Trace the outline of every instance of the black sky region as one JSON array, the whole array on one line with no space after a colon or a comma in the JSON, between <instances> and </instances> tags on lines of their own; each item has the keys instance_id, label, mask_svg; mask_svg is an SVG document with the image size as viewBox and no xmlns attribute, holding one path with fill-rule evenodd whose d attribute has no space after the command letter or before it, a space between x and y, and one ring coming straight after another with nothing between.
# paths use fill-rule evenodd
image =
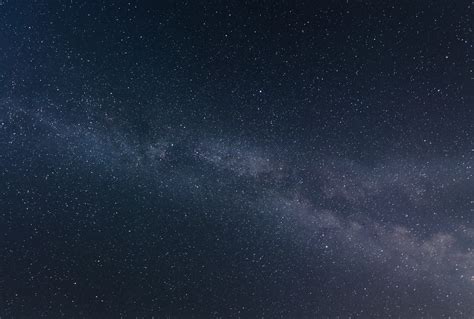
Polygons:
<instances>
[{"instance_id":1,"label":"black sky region","mask_svg":"<svg viewBox=\"0 0 474 319\"><path fill-rule=\"evenodd\" d=\"M473 102L472 7L470 1L212 1L82 1L0 0L0 318L474 318Z\"/></svg>"}]
</instances>

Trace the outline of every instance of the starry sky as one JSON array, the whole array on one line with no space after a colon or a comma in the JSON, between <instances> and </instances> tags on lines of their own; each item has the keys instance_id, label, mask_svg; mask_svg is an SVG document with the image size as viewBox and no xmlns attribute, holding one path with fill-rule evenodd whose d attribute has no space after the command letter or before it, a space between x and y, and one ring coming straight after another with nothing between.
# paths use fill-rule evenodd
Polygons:
<instances>
[{"instance_id":1,"label":"starry sky","mask_svg":"<svg viewBox=\"0 0 474 319\"><path fill-rule=\"evenodd\" d=\"M474 318L474 142L472 4L468 1L298 1L262 0L152 1L0 0L0 318Z\"/></svg>"}]
</instances>

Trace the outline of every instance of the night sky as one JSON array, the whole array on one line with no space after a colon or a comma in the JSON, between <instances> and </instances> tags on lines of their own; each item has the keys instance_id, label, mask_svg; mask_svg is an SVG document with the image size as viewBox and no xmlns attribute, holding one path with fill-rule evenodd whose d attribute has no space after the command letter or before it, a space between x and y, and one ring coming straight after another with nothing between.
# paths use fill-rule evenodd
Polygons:
<instances>
[{"instance_id":1,"label":"night sky","mask_svg":"<svg viewBox=\"0 0 474 319\"><path fill-rule=\"evenodd\" d=\"M0 318L474 318L474 103L471 1L275 1L170 1L0 0Z\"/></svg>"}]
</instances>

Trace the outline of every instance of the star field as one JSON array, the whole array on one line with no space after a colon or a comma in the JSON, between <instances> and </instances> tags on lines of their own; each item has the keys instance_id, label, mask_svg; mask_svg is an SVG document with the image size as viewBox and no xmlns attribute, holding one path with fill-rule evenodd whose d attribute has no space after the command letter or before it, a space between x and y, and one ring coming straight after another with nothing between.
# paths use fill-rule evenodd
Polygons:
<instances>
[{"instance_id":1,"label":"star field","mask_svg":"<svg viewBox=\"0 0 474 319\"><path fill-rule=\"evenodd\" d=\"M472 318L474 314L473 108L471 3L461 1L381 2L352 0L331 2L292 1L124 1L0 1L0 318Z\"/></svg>"}]
</instances>

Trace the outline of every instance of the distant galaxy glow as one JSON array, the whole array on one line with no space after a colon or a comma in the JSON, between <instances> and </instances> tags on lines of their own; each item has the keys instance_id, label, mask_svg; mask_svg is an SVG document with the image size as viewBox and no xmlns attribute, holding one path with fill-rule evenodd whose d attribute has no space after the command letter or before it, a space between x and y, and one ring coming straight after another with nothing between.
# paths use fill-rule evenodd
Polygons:
<instances>
[{"instance_id":1,"label":"distant galaxy glow","mask_svg":"<svg viewBox=\"0 0 474 319\"><path fill-rule=\"evenodd\" d=\"M405 1L391 5L376 2L306 3L205 2L201 5L187 2L42 2L24 3L2 2L1 36L0 155L0 249L0 318L126 318L131 317L212 318L474 318L474 275L473 92L470 88L470 4L425 1L415 4Z\"/></svg>"}]
</instances>

